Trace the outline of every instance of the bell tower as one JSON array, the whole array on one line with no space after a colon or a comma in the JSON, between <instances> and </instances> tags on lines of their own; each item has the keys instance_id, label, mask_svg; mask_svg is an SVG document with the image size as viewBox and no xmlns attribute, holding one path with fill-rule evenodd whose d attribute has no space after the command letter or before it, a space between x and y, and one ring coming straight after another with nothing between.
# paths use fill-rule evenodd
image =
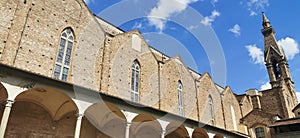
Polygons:
<instances>
[{"instance_id":1,"label":"bell tower","mask_svg":"<svg viewBox=\"0 0 300 138\"><path fill-rule=\"evenodd\" d=\"M282 91L284 91L290 94L293 100L294 104L298 103L297 102L297 99L296 94L294 88L294 84L292 80L287 59L283 49L277 42L276 38L275 37L275 31L271 25L270 22L263 12L262 13L262 24L263 28L261 31L264 37L264 59L267 70L272 88L278 88L278 87L282 88ZM283 88L283 86L284 85L287 87Z\"/></svg>"},{"instance_id":2,"label":"bell tower","mask_svg":"<svg viewBox=\"0 0 300 138\"><path fill-rule=\"evenodd\" d=\"M281 81L285 81L287 85L288 85L290 90L294 90L293 82L292 81L289 68L287 59L283 49L282 48L277 42L275 36L275 31L270 24L270 22L267 18L263 11L262 15L263 19L262 25L263 25L262 33L264 36L264 60L266 64L267 70L269 75L270 83L273 89L275 87L281 86Z\"/></svg>"}]
</instances>

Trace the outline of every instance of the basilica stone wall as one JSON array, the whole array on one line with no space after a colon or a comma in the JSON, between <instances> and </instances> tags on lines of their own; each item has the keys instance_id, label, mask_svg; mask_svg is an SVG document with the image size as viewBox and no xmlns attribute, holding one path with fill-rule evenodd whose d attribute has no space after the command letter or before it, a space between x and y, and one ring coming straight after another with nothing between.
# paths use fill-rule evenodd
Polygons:
<instances>
[{"instance_id":1,"label":"basilica stone wall","mask_svg":"<svg viewBox=\"0 0 300 138\"><path fill-rule=\"evenodd\" d=\"M70 70L68 80L69 82L88 87L97 90L99 87L101 70L98 63L102 58L101 50L104 40L104 31L99 27L98 23L82 1L71 1L59 0L55 1L31 0L1 0L1 26L1 38L0 51L1 63L16 67L25 70L50 77L52 77L60 39L60 35L63 30L68 27L72 29L75 37L72 54L73 60L70 66Z\"/></svg>"},{"instance_id":2,"label":"basilica stone wall","mask_svg":"<svg viewBox=\"0 0 300 138\"><path fill-rule=\"evenodd\" d=\"M273 111L274 114L277 114L281 116L282 118L284 114L283 111L283 110L284 109L280 108L282 103L280 103L279 94L280 88L275 88L277 89L272 89L263 91L262 94L263 94L260 101L261 101L262 109L267 112L272 113L271 111ZM275 108L279 108L274 111L272 110Z\"/></svg>"},{"instance_id":3,"label":"basilica stone wall","mask_svg":"<svg viewBox=\"0 0 300 138\"><path fill-rule=\"evenodd\" d=\"M230 88L231 87L226 87L223 93L222 100L223 109L224 113L224 117L226 124L226 129L236 131L242 131L244 130L239 130L240 120L240 118L242 118L241 112L238 100L237 101L236 97Z\"/></svg>"},{"instance_id":4,"label":"basilica stone wall","mask_svg":"<svg viewBox=\"0 0 300 138\"><path fill-rule=\"evenodd\" d=\"M242 116L245 116L246 115L253 110L253 107L252 102L250 98L250 96L245 95L241 95L240 97L241 99L239 100L241 111Z\"/></svg>"},{"instance_id":5,"label":"basilica stone wall","mask_svg":"<svg viewBox=\"0 0 300 138\"><path fill-rule=\"evenodd\" d=\"M146 43L140 34L136 31L132 31L124 34L117 35L112 39L106 41L110 41L108 45L105 48L102 79L101 91L107 92L108 94L124 98L131 101L131 85L132 65L134 61L138 61L140 68L139 91L140 95L139 99L140 103L158 108L159 95L158 84L158 65L156 60Z\"/></svg>"},{"instance_id":6,"label":"basilica stone wall","mask_svg":"<svg viewBox=\"0 0 300 138\"><path fill-rule=\"evenodd\" d=\"M221 128L225 128L224 123L223 111L221 101L221 93L217 88L215 84L208 73L204 73L198 81L197 86L197 94L199 113L199 117L201 122L203 122L214 125ZM212 99L212 103L213 107L212 110L213 118L211 118L211 112L209 100L208 100L210 96Z\"/></svg>"},{"instance_id":7,"label":"basilica stone wall","mask_svg":"<svg viewBox=\"0 0 300 138\"><path fill-rule=\"evenodd\" d=\"M194 79L186 67L181 60L180 57L176 56L167 60L160 68L160 85L161 105L161 109L164 110L178 114L178 83L182 83L182 92L184 115L191 118L195 120L198 120L197 113L196 90L195 86L196 87Z\"/></svg>"}]
</instances>

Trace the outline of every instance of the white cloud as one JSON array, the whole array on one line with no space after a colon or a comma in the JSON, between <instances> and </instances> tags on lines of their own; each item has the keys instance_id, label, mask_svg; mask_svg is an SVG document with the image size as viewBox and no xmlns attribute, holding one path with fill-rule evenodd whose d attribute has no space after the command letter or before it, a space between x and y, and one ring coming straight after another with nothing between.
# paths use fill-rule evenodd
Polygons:
<instances>
[{"instance_id":1,"label":"white cloud","mask_svg":"<svg viewBox=\"0 0 300 138\"><path fill-rule=\"evenodd\" d=\"M256 12L251 10L250 12L250 16L254 16L258 14Z\"/></svg>"},{"instance_id":2,"label":"white cloud","mask_svg":"<svg viewBox=\"0 0 300 138\"><path fill-rule=\"evenodd\" d=\"M268 82L264 83L266 84L261 85L260 89L261 91L269 89L271 89L271 84Z\"/></svg>"},{"instance_id":3,"label":"white cloud","mask_svg":"<svg viewBox=\"0 0 300 138\"><path fill-rule=\"evenodd\" d=\"M211 25L212 23L213 21L214 23L215 18L221 15L221 13L215 10L213 10L210 16L203 17L205 18L201 20L201 23L207 26Z\"/></svg>"},{"instance_id":4,"label":"white cloud","mask_svg":"<svg viewBox=\"0 0 300 138\"><path fill-rule=\"evenodd\" d=\"M219 1L217 0L211 0L212 5L215 6L215 4Z\"/></svg>"},{"instance_id":5,"label":"white cloud","mask_svg":"<svg viewBox=\"0 0 300 138\"><path fill-rule=\"evenodd\" d=\"M264 58L262 50L260 48L256 47L255 43L254 45L249 45L245 46L247 49L249 53L249 57L250 56L253 63L256 64L264 64Z\"/></svg>"},{"instance_id":6,"label":"white cloud","mask_svg":"<svg viewBox=\"0 0 300 138\"><path fill-rule=\"evenodd\" d=\"M299 44L293 39L289 37L285 37L287 38L283 38L278 41L278 44L281 45L284 50L285 53L287 57L287 59L291 60L293 59L295 55L299 53Z\"/></svg>"},{"instance_id":7,"label":"white cloud","mask_svg":"<svg viewBox=\"0 0 300 138\"><path fill-rule=\"evenodd\" d=\"M251 13L248 15L253 16L258 14L256 13L262 11L266 8L265 7L270 5L269 2L269 0L247 0L246 5L248 7L248 11Z\"/></svg>"},{"instance_id":8,"label":"white cloud","mask_svg":"<svg viewBox=\"0 0 300 138\"><path fill-rule=\"evenodd\" d=\"M133 29L141 29L143 27L142 23L139 22L135 22L135 23L132 28Z\"/></svg>"},{"instance_id":9,"label":"white cloud","mask_svg":"<svg viewBox=\"0 0 300 138\"><path fill-rule=\"evenodd\" d=\"M236 36L240 36L240 26L237 24L235 24L235 25L227 31L231 32Z\"/></svg>"},{"instance_id":10,"label":"white cloud","mask_svg":"<svg viewBox=\"0 0 300 138\"><path fill-rule=\"evenodd\" d=\"M260 10L264 9L265 6L269 6L269 0L248 0L247 5L250 7L252 7L258 10Z\"/></svg>"},{"instance_id":11,"label":"white cloud","mask_svg":"<svg viewBox=\"0 0 300 138\"><path fill-rule=\"evenodd\" d=\"M149 21L150 25L154 25L155 27L161 31L165 28L165 25L166 21L172 14L181 12L187 8L188 4L198 1L199 0L173 0L171 3L170 0L159 0L156 7L153 8L147 16Z\"/></svg>"}]
</instances>

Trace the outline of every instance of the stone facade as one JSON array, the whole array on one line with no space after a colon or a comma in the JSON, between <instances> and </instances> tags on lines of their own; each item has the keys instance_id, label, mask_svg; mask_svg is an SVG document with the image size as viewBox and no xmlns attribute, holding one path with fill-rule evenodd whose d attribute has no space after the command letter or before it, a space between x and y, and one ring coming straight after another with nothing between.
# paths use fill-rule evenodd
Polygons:
<instances>
[{"instance_id":1,"label":"stone facade","mask_svg":"<svg viewBox=\"0 0 300 138\"><path fill-rule=\"evenodd\" d=\"M246 129L242 127L240 129L239 126L243 126L244 125L240 124L240 119L242 116L238 100L237 100L235 95L230 88L231 87L226 87L223 93L222 102L223 107L224 117L226 124L225 122L225 127L226 129L235 131L242 132Z\"/></svg>"},{"instance_id":2,"label":"stone facade","mask_svg":"<svg viewBox=\"0 0 300 138\"><path fill-rule=\"evenodd\" d=\"M99 62L102 58L103 52L102 47L104 40L104 32L93 15L91 14L83 1L65 1L61 0L55 1L37 1L27 0L21 1L17 0L7 1L1 1L1 14L3 15L1 21L1 39L1 63L32 72L50 77L53 77L54 66L57 54L60 35L63 29L70 27L74 31L75 39L72 55L73 59L70 70L68 81L74 83L94 89L99 90L101 72ZM54 5L62 5L58 7Z\"/></svg>"},{"instance_id":3,"label":"stone facade","mask_svg":"<svg viewBox=\"0 0 300 138\"><path fill-rule=\"evenodd\" d=\"M147 133L151 132L157 136L188 136L196 126L191 126L186 128L182 125L174 127L171 118L159 120L155 118L164 114L171 114L172 118L179 118L207 124L207 131L217 133L218 130L224 134L246 137L255 137L254 129L258 126L265 126L266 135L270 136L268 125L272 124L274 115L286 118L293 117L292 109L296 106L297 101L294 91L287 63L280 63L282 76L287 77L281 80L274 80L274 70L268 69L273 88L254 94L237 95L227 86L223 88L217 85L207 73L200 74L189 69L182 61L179 56L169 57L149 46L141 34L137 30L125 32L110 24L100 18L93 15L82 0L53 0L49 1L35 0L1 0L0 43L0 64L18 70L24 71L31 76L26 78L32 78L36 75L52 80L54 84L49 88L43 85L51 85L44 82L42 86L34 86L23 85L24 80L13 75L0 74L1 83L10 85L0 85L0 99L2 103L15 101L7 127L5 137L25 135L29 137L107 137L111 136L118 137L126 135L133 137L138 136L152 137ZM62 32L69 27L74 35L74 41L71 52L69 70L66 81L59 80L53 80ZM132 65L135 61L139 64L140 70L138 80L138 99L136 103L132 102ZM111 101L106 100L109 110L105 110L103 104L94 104L94 100L100 95L108 96ZM29 126L24 125L19 127L15 127L17 123L25 117L34 128L29 132ZM74 85L81 92L73 93L61 86ZM265 40L266 46L271 44L277 46L276 40L268 35ZM11 85L29 89L18 93L10 89ZM7 110L12 106L8 104L0 109L2 116L7 117ZM178 112L180 99L182 103L183 113ZM131 105L136 104L146 109L137 109ZM90 128L79 131L78 120L83 128ZM178 83L182 83L181 96L178 87ZM173 133L167 128L178 130L178 134ZM121 105L120 101L128 101L130 104ZM73 116L76 112L80 115L77 119ZM5 125L1 124L1 130L5 131ZM97 92L90 95L87 91L93 91ZM117 114L113 117L108 117L111 113ZM47 123L44 129L39 127ZM51 92L51 94L41 94L44 92ZM151 121L148 125L141 123ZM89 104L89 108L82 108ZM123 122L129 122L130 126ZM117 130L123 130L120 134ZM67 94L57 94L62 92ZM100 113L97 109L102 109Z\"/></svg>"},{"instance_id":4,"label":"stone facade","mask_svg":"<svg viewBox=\"0 0 300 138\"><path fill-rule=\"evenodd\" d=\"M197 85L197 90L199 114L200 121L203 122L210 124L215 125L221 128L225 128L224 125L225 124L224 119L222 108L221 97L220 93L217 88L215 84L208 73L204 73L198 81L199 82ZM214 123L211 123L210 120L211 118L209 114L210 110L208 98L210 95L212 99L214 113L212 114L214 115L213 118Z\"/></svg>"}]
</instances>

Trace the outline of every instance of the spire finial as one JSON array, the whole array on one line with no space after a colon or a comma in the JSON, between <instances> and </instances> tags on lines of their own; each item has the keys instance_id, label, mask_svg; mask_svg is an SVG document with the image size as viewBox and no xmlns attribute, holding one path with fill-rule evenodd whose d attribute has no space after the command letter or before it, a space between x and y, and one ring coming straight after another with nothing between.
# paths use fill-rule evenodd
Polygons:
<instances>
[{"instance_id":1,"label":"spire finial","mask_svg":"<svg viewBox=\"0 0 300 138\"><path fill-rule=\"evenodd\" d=\"M266 28L270 27L270 22L266 16L265 15L264 11L262 11L262 16L263 20L262 24L264 28Z\"/></svg>"}]
</instances>

